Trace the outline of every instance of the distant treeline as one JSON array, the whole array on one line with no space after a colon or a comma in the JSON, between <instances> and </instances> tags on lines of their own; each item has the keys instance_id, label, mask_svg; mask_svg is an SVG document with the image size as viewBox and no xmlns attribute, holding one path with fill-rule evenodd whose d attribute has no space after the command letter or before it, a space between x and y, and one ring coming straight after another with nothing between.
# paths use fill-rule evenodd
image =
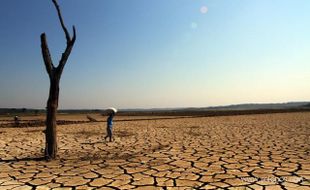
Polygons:
<instances>
[{"instance_id":1,"label":"distant treeline","mask_svg":"<svg viewBox=\"0 0 310 190\"><path fill-rule=\"evenodd\" d=\"M198 115L206 116L229 115L259 114L264 113L272 113L295 112L299 112L310 111L310 102L290 102L292 103L270 104L244 104L224 106L213 107L195 108L177 108L167 109L163 108L153 109L120 109L117 115L130 116L200 116ZM38 109L16 108L0 108L0 115L4 116L21 115L36 115L43 114L47 111L44 109ZM107 115L104 109L60 109L57 113L64 114L98 114Z\"/></svg>"},{"instance_id":2,"label":"distant treeline","mask_svg":"<svg viewBox=\"0 0 310 190\"><path fill-rule=\"evenodd\" d=\"M45 114L47 110L43 109L36 109L18 108L0 108L0 115L34 115ZM104 113L104 110L94 109L77 109L75 110L58 110L58 113L65 114L81 114L98 113Z\"/></svg>"},{"instance_id":3,"label":"distant treeline","mask_svg":"<svg viewBox=\"0 0 310 190\"><path fill-rule=\"evenodd\" d=\"M278 113L301 112L310 112L310 107L305 108L285 109L268 109L246 110L167 110L145 111L147 110L141 111L119 111L116 115L123 116L203 116L201 117L210 116L219 116L242 115L259 114ZM11 110L8 112L4 112L3 113L1 109L0 115L6 116L23 115L35 115L44 114L46 110L21 110ZM96 114L107 115L107 113L102 110L61 110L57 113L64 114Z\"/></svg>"},{"instance_id":4,"label":"distant treeline","mask_svg":"<svg viewBox=\"0 0 310 190\"><path fill-rule=\"evenodd\" d=\"M240 115L261 114L276 113L280 113L301 112L310 112L310 108L305 108L301 109L267 109L247 110L215 110L195 111L190 111L182 110L184 111L179 110L175 111L149 111L123 112L119 112L118 115L127 116L195 116L199 117L216 116L223 116Z\"/></svg>"},{"instance_id":5,"label":"distant treeline","mask_svg":"<svg viewBox=\"0 0 310 190\"><path fill-rule=\"evenodd\" d=\"M45 110L41 109L35 109L19 108L0 108L0 115L21 115L34 114L45 113Z\"/></svg>"}]
</instances>

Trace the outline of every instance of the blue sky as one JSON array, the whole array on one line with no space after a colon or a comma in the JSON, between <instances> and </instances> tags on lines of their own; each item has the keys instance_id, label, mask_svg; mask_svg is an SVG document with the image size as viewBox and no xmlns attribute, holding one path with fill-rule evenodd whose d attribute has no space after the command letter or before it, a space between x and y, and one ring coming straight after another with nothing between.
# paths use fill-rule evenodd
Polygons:
<instances>
[{"instance_id":1,"label":"blue sky","mask_svg":"<svg viewBox=\"0 0 310 190\"><path fill-rule=\"evenodd\" d=\"M310 10L310 0L236 0L232 1L218 0L116 0L59 0L65 22L69 30L74 23L77 29L77 41L62 75L59 108L102 108L110 106L121 108L184 107L193 106L198 107L254 102L258 103L265 102L310 101ZM15 107L44 108L48 97L49 81L41 55L40 44L40 33L46 33L54 63L56 65L65 46L65 38L58 21L55 9L51 1L33 0L26 1L12 0L4 0L0 8L0 107Z\"/></svg>"}]
</instances>

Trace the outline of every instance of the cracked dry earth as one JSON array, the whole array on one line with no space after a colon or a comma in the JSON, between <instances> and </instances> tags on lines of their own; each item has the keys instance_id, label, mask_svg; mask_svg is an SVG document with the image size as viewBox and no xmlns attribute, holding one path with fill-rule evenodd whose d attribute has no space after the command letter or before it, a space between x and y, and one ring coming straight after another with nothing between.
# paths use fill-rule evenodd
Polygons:
<instances>
[{"instance_id":1,"label":"cracked dry earth","mask_svg":"<svg viewBox=\"0 0 310 190\"><path fill-rule=\"evenodd\" d=\"M295 190L310 190L310 112L307 113L295 113L273 114L241 116L231 116L196 118L138 121L119 121L114 124L115 139L113 143L102 141L105 134L105 123L90 123L74 125L58 126L59 159L48 162L38 159L43 155L44 141L43 127L23 128L0 128L0 189L36 189L40 190L49 189L206 189L257 189L276 190L280 189Z\"/></svg>"}]
</instances>

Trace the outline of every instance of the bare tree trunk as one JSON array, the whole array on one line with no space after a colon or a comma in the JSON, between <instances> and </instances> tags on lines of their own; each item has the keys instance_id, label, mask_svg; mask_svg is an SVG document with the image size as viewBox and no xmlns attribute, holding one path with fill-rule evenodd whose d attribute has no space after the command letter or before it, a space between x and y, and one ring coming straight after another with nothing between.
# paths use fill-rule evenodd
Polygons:
<instances>
[{"instance_id":1,"label":"bare tree trunk","mask_svg":"<svg viewBox=\"0 0 310 190\"><path fill-rule=\"evenodd\" d=\"M50 80L50 87L49 96L47 104L46 126L46 144L45 155L47 159L52 159L56 158L57 154L57 134L56 125L57 127L56 118L58 105L59 91L59 80L58 80L54 78Z\"/></svg>"},{"instance_id":2,"label":"bare tree trunk","mask_svg":"<svg viewBox=\"0 0 310 190\"><path fill-rule=\"evenodd\" d=\"M41 46L42 54L46 70L48 74L50 79L50 83L49 96L47 103L46 124L46 131L45 135L46 139L45 154L45 158L49 160L51 159L55 159L57 155L57 118L56 120L58 106L59 92L59 85L62 72L65 65L73 47L76 37L76 33L74 25L73 28L73 37L71 38L64 24L60 10L56 0L51 0L54 4L57 11L61 26L64 32L67 41L66 48L60 59L58 66L54 67L50 54L45 33L41 33Z\"/></svg>"}]
</instances>

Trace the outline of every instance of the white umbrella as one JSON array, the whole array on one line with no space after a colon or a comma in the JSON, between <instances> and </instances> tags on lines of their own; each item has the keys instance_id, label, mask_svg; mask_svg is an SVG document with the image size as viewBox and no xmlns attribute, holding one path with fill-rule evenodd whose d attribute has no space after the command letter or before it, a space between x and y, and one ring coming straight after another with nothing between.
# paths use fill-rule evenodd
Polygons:
<instances>
[{"instance_id":1,"label":"white umbrella","mask_svg":"<svg viewBox=\"0 0 310 190\"><path fill-rule=\"evenodd\" d=\"M110 111L111 111L115 113L117 113L117 109L112 107L110 107L105 110Z\"/></svg>"}]
</instances>

